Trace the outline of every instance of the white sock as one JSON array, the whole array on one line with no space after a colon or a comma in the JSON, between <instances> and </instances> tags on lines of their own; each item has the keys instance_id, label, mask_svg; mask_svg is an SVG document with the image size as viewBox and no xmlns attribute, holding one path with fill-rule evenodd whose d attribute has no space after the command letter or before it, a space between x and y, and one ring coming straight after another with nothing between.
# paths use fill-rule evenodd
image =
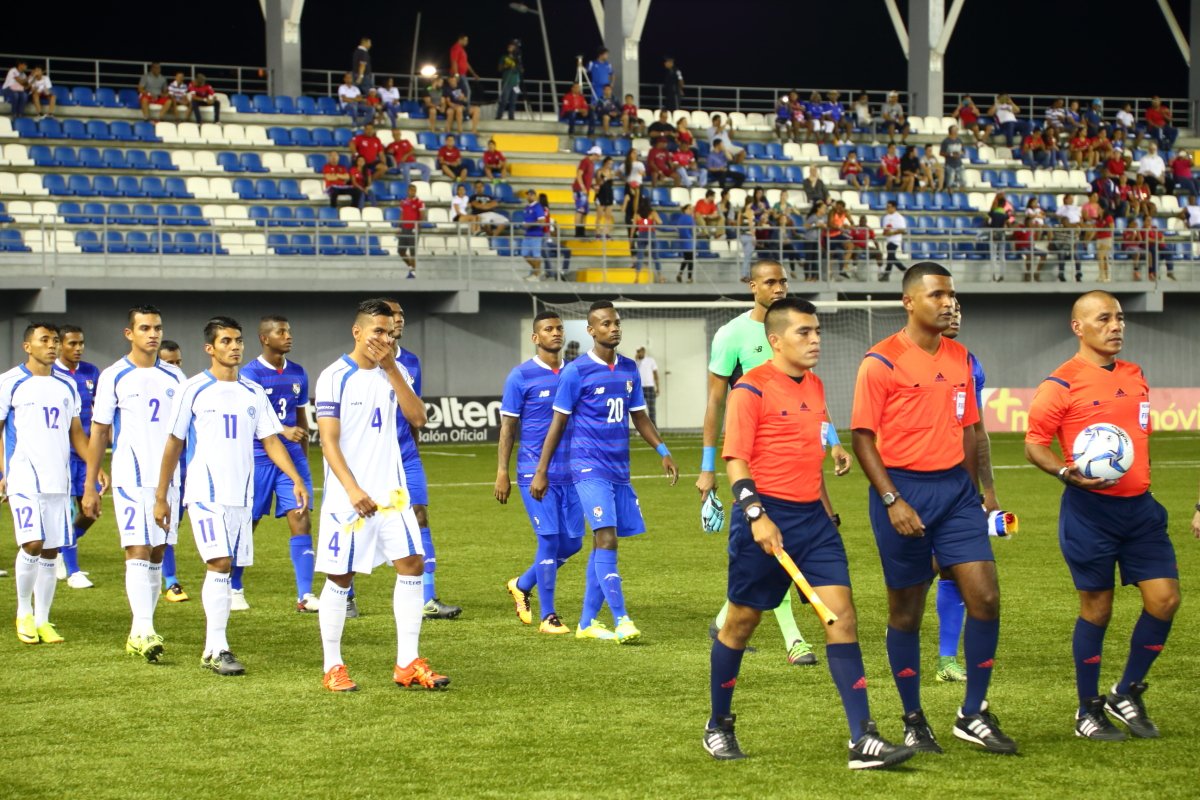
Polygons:
<instances>
[{"instance_id":1,"label":"white sock","mask_svg":"<svg viewBox=\"0 0 1200 800\"><path fill-rule=\"evenodd\" d=\"M152 630L152 610L146 590L146 582L148 578L149 562L141 559L128 559L125 563L126 568L125 583L126 592L132 615L130 637L148 635Z\"/></svg>"},{"instance_id":2,"label":"white sock","mask_svg":"<svg viewBox=\"0 0 1200 800\"><path fill-rule=\"evenodd\" d=\"M162 573L162 563L149 562L148 581L147 587L150 600L150 633L154 633L153 617L161 595Z\"/></svg>"},{"instance_id":3,"label":"white sock","mask_svg":"<svg viewBox=\"0 0 1200 800\"><path fill-rule=\"evenodd\" d=\"M230 574L208 570L202 590L202 602L206 617L206 633L205 656L215 655L229 648L226 633L230 612L231 597L230 592Z\"/></svg>"},{"instance_id":4,"label":"white sock","mask_svg":"<svg viewBox=\"0 0 1200 800\"><path fill-rule=\"evenodd\" d=\"M34 583L34 607L35 625L40 626L48 622L51 608L57 584L55 559L38 558L37 571Z\"/></svg>"},{"instance_id":5,"label":"white sock","mask_svg":"<svg viewBox=\"0 0 1200 800\"><path fill-rule=\"evenodd\" d=\"M16 559L14 573L17 596L17 618L33 615L33 607L32 602L39 558L38 556L29 554L23 549L19 549Z\"/></svg>"},{"instance_id":6,"label":"white sock","mask_svg":"<svg viewBox=\"0 0 1200 800\"><path fill-rule=\"evenodd\" d=\"M422 577L398 575L394 590L393 604L397 633L397 665L403 667L408 666L419 654L419 638L423 616L424 595Z\"/></svg>"},{"instance_id":7,"label":"white sock","mask_svg":"<svg viewBox=\"0 0 1200 800\"><path fill-rule=\"evenodd\" d=\"M320 594L318 611L320 631L323 645L324 663L324 671L327 672L334 667L344 663L341 653L341 642L347 614L347 602L349 595L349 588L341 588L331 580L327 579Z\"/></svg>"}]
</instances>

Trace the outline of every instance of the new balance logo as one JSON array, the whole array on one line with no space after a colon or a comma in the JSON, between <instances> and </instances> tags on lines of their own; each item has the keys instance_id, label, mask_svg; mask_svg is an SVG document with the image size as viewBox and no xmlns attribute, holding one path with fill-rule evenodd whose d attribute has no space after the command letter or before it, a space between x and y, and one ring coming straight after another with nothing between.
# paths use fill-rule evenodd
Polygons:
<instances>
[{"instance_id":1,"label":"new balance logo","mask_svg":"<svg viewBox=\"0 0 1200 800\"><path fill-rule=\"evenodd\" d=\"M946 380L944 376L940 373L938 373L935 378L935 382L945 382Z\"/></svg>"},{"instance_id":2,"label":"new balance logo","mask_svg":"<svg viewBox=\"0 0 1200 800\"><path fill-rule=\"evenodd\" d=\"M726 682L721 684L720 683L721 688L726 689L733 689L736 685L737 679L736 677Z\"/></svg>"},{"instance_id":3,"label":"new balance logo","mask_svg":"<svg viewBox=\"0 0 1200 800\"><path fill-rule=\"evenodd\" d=\"M597 387L594 391L595 396L596 395L601 395L605 393L605 387L601 386L602 387Z\"/></svg>"},{"instance_id":4,"label":"new balance logo","mask_svg":"<svg viewBox=\"0 0 1200 800\"><path fill-rule=\"evenodd\" d=\"M993 668L994 664L994 659L989 658L983 662L979 663L976 668L985 669L989 669Z\"/></svg>"},{"instance_id":5,"label":"new balance logo","mask_svg":"<svg viewBox=\"0 0 1200 800\"><path fill-rule=\"evenodd\" d=\"M1119 387L1115 394L1115 397L1120 398L1122 398L1127 396L1125 392L1121 389Z\"/></svg>"},{"instance_id":6,"label":"new balance logo","mask_svg":"<svg viewBox=\"0 0 1200 800\"><path fill-rule=\"evenodd\" d=\"M1083 663L1090 665L1095 665L1101 663L1101 655L1094 655L1096 656L1089 657L1083 660Z\"/></svg>"},{"instance_id":7,"label":"new balance logo","mask_svg":"<svg viewBox=\"0 0 1200 800\"><path fill-rule=\"evenodd\" d=\"M538 393L538 398L545 398L550 396L550 390L543 390Z\"/></svg>"},{"instance_id":8,"label":"new balance logo","mask_svg":"<svg viewBox=\"0 0 1200 800\"><path fill-rule=\"evenodd\" d=\"M861 677L853 684L852 689L857 690L865 690L867 687L867 682L864 675L864 677Z\"/></svg>"},{"instance_id":9,"label":"new balance logo","mask_svg":"<svg viewBox=\"0 0 1200 800\"><path fill-rule=\"evenodd\" d=\"M913 669L909 667L907 667L896 673L896 677L901 678L912 678L917 676L917 672Z\"/></svg>"}]
</instances>

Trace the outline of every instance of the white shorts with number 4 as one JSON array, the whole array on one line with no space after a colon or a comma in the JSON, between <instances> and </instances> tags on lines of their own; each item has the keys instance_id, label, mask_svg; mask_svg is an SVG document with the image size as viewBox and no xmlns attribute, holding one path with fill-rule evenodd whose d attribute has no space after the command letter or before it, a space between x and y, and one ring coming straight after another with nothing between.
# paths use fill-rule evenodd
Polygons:
<instances>
[{"instance_id":1,"label":"white shorts with number 4","mask_svg":"<svg viewBox=\"0 0 1200 800\"><path fill-rule=\"evenodd\" d=\"M41 540L43 549L56 549L73 544L73 531L70 525L70 497L66 494L9 494L8 499L13 517L16 541L18 545Z\"/></svg>"},{"instance_id":2,"label":"white shorts with number 4","mask_svg":"<svg viewBox=\"0 0 1200 800\"><path fill-rule=\"evenodd\" d=\"M146 487L122 488L118 487L113 490L113 502L122 548L139 545L158 547L166 544L175 545L178 537L179 509L179 491L177 487L169 487L167 497L171 512L171 522L169 531L163 531L154 519L155 489Z\"/></svg>"},{"instance_id":3,"label":"white shorts with number 4","mask_svg":"<svg viewBox=\"0 0 1200 800\"><path fill-rule=\"evenodd\" d=\"M253 539L251 506L230 506L207 502L192 502L187 506L196 545L202 559L207 562L220 558L232 557L236 566L251 566L253 562Z\"/></svg>"},{"instance_id":4,"label":"white shorts with number 4","mask_svg":"<svg viewBox=\"0 0 1200 800\"><path fill-rule=\"evenodd\" d=\"M401 509L381 509L369 518L363 518L353 511L341 513L321 513L315 569L328 575L342 575L350 573L369 573L377 566L413 555L423 555L419 526L410 504Z\"/></svg>"}]
</instances>

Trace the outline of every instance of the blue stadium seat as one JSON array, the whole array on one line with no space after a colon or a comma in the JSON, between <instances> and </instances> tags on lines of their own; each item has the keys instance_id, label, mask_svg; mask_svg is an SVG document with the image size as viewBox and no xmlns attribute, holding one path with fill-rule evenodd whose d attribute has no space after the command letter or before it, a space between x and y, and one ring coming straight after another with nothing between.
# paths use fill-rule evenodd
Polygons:
<instances>
[{"instance_id":1,"label":"blue stadium seat","mask_svg":"<svg viewBox=\"0 0 1200 800\"><path fill-rule=\"evenodd\" d=\"M75 239L75 244L85 253L100 253L104 251L96 231L86 230L76 232ZM0 236L4 235L7 231L0 231Z\"/></svg>"},{"instance_id":2,"label":"blue stadium seat","mask_svg":"<svg viewBox=\"0 0 1200 800\"><path fill-rule=\"evenodd\" d=\"M763 167L765 178L768 182L775 183L782 183L786 182L786 175L783 167L776 165L768 165Z\"/></svg>"},{"instance_id":3,"label":"blue stadium seat","mask_svg":"<svg viewBox=\"0 0 1200 800\"><path fill-rule=\"evenodd\" d=\"M5 207L3 202L0 202L0 222L5 223L12 223L14 220L12 216L6 213Z\"/></svg>"},{"instance_id":4,"label":"blue stadium seat","mask_svg":"<svg viewBox=\"0 0 1200 800\"><path fill-rule=\"evenodd\" d=\"M20 138L25 139L33 139L40 138L42 134L35 120L25 117L19 117L12 121L13 128Z\"/></svg>"},{"instance_id":5,"label":"blue stadium seat","mask_svg":"<svg viewBox=\"0 0 1200 800\"><path fill-rule=\"evenodd\" d=\"M131 109L140 109L140 97L136 88L124 88L117 91L117 100L120 107Z\"/></svg>"},{"instance_id":6,"label":"blue stadium seat","mask_svg":"<svg viewBox=\"0 0 1200 800\"><path fill-rule=\"evenodd\" d=\"M764 177L763 168L757 165L749 165L745 167L746 181L753 183L762 182Z\"/></svg>"},{"instance_id":7,"label":"blue stadium seat","mask_svg":"<svg viewBox=\"0 0 1200 800\"><path fill-rule=\"evenodd\" d=\"M124 121L117 120L109 123L109 133L113 141L139 141L132 124Z\"/></svg>"},{"instance_id":8,"label":"blue stadium seat","mask_svg":"<svg viewBox=\"0 0 1200 800\"><path fill-rule=\"evenodd\" d=\"M94 92L90 87L77 86L70 89L70 95L74 105L85 107L95 107L99 105Z\"/></svg>"},{"instance_id":9,"label":"blue stadium seat","mask_svg":"<svg viewBox=\"0 0 1200 800\"><path fill-rule=\"evenodd\" d=\"M670 189L667 187L657 187L652 189L651 197L653 205L665 207L674 207L678 205L672 201L670 195Z\"/></svg>"},{"instance_id":10,"label":"blue stadium seat","mask_svg":"<svg viewBox=\"0 0 1200 800\"><path fill-rule=\"evenodd\" d=\"M298 114L309 115L316 115L320 113L318 109L316 101L312 98L307 96L300 96L296 98L296 106Z\"/></svg>"},{"instance_id":11,"label":"blue stadium seat","mask_svg":"<svg viewBox=\"0 0 1200 800\"><path fill-rule=\"evenodd\" d=\"M63 202L58 204L58 212L67 224L78 225L91 224L90 218L81 211L80 204L73 202ZM3 213L3 205L0 203L0 221L11 222L12 220L8 215Z\"/></svg>"},{"instance_id":12,"label":"blue stadium seat","mask_svg":"<svg viewBox=\"0 0 1200 800\"><path fill-rule=\"evenodd\" d=\"M119 108L120 104L116 92L112 88L106 87L101 87L96 90L95 94L96 100L99 106L107 108Z\"/></svg>"},{"instance_id":13,"label":"blue stadium seat","mask_svg":"<svg viewBox=\"0 0 1200 800\"><path fill-rule=\"evenodd\" d=\"M313 243L313 237L309 234L292 234L290 242L295 251L294 255L311 256L316 254L316 250Z\"/></svg>"},{"instance_id":14,"label":"blue stadium seat","mask_svg":"<svg viewBox=\"0 0 1200 800\"><path fill-rule=\"evenodd\" d=\"M275 96L273 99L275 113L280 114L296 114L297 112L293 98L289 96Z\"/></svg>"},{"instance_id":15,"label":"blue stadium seat","mask_svg":"<svg viewBox=\"0 0 1200 800\"><path fill-rule=\"evenodd\" d=\"M169 152L161 150L152 150L149 154L150 165L153 169L163 171L178 171L178 167L173 162Z\"/></svg>"},{"instance_id":16,"label":"blue stadium seat","mask_svg":"<svg viewBox=\"0 0 1200 800\"><path fill-rule=\"evenodd\" d=\"M209 226L210 222L204 218L201 207L194 204L186 204L180 206L180 210L181 224L193 226Z\"/></svg>"},{"instance_id":17,"label":"blue stadium seat","mask_svg":"<svg viewBox=\"0 0 1200 800\"><path fill-rule=\"evenodd\" d=\"M334 256L343 255L343 250L335 244L334 235L324 234L317 235L317 254L325 256Z\"/></svg>"},{"instance_id":18,"label":"blue stadium seat","mask_svg":"<svg viewBox=\"0 0 1200 800\"><path fill-rule=\"evenodd\" d=\"M315 208L311 206L298 206L293 209L293 216L296 225L304 227L315 227L317 219L317 212Z\"/></svg>"},{"instance_id":19,"label":"blue stadium seat","mask_svg":"<svg viewBox=\"0 0 1200 800\"><path fill-rule=\"evenodd\" d=\"M217 162L226 172L241 173L246 171L236 153L227 151L218 153L216 158Z\"/></svg>"},{"instance_id":20,"label":"blue stadium seat","mask_svg":"<svg viewBox=\"0 0 1200 800\"><path fill-rule=\"evenodd\" d=\"M506 183L502 183L493 186L492 189L497 200L502 203L518 203L515 191L511 185Z\"/></svg>"},{"instance_id":21,"label":"blue stadium seat","mask_svg":"<svg viewBox=\"0 0 1200 800\"><path fill-rule=\"evenodd\" d=\"M52 168L58 166L54 158L52 148L46 145L32 145L28 147L28 155L33 161L35 166Z\"/></svg>"},{"instance_id":22,"label":"blue stadium seat","mask_svg":"<svg viewBox=\"0 0 1200 800\"><path fill-rule=\"evenodd\" d=\"M341 234L336 238L337 246L342 250L344 255L353 256L364 256L366 252L359 236L351 234Z\"/></svg>"},{"instance_id":23,"label":"blue stadium seat","mask_svg":"<svg viewBox=\"0 0 1200 800\"><path fill-rule=\"evenodd\" d=\"M86 140L92 138L87 131L87 125L82 121L74 119L69 119L64 122L63 129L63 135L67 138L81 140Z\"/></svg>"},{"instance_id":24,"label":"blue stadium seat","mask_svg":"<svg viewBox=\"0 0 1200 800\"><path fill-rule=\"evenodd\" d=\"M7 252L30 252L30 248L24 244L22 233L18 230L14 229L5 229L0 231L0 250Z\"/></svg>"},{"instance_id":25,"label":"blue stadium seat","mask_svg":"<svg viewBox=\"0 0 1200 800\"><path fill-rule=\"evenodd\" d=\"M122 196L116 180L111 175L99 175L95 177L93 184L93 191L97 196L104 197L118 197Z\"/></svg>"},{"instance_id":26,"label":"blue stadium seat","mask_svg":"<svg viewBox=\"0 0 1200 800\"><path fill-rule=\"evenodd\" d=\"M978 147L974 146L968 146L964 148L964 152L970 163L974 165L980 165L990 163L980 157Z\"/></svg>"},{"instance_id":27,"label":"blue stadium seat","mask_svg":"<svg viewBox=\"0 0 1200 800\"><path fill-rule=\"evenodd\" d=\"M207 250L198 243L196 234L189 231L175 233L173 245L176 252L183 255L198 255L204 253L212 253L213 246L211 241ZM211 232L207 236L212 237Z\"/></svg>"},{"instance_id":28,"label":"blue stadium seat","mask_svg":"<svg viewBox=\"0 0 1200 800\"><path fill-rule=\"evenodd\" d=\"M274 113L274 104L270 96L262 94L257 94L252 97L252 104L255 112L259 113L268 114Z\"/></svg>"},{"instance_id":29,"label":"blue stadium seat","mask_svg":"<svg viewBox=\"0 0 1200 800\"><path fill-rule=\"evenodd\" d=\"M126 234L126 247L128 252L136 254L146 254L159 252L157 246L152 246L148 236L145 232L137 231L133 231Z\"/></svg>"},{"instance_id":30,"label":"blue stadium seat","mask_svg":"<svg viewBox=\"0 0 1200 800\"><path fill-rule=\"evenodd\" d=\"M101 160L103 167L107 169L124 169L128 168L125 152L121 150L113 148L107 148L102 151ZM88 148L81 148L81 157L84 150Z\"/></svg>"},{"instance_id":31,"label":"blue stadium seat","mask_svg":"<svg viewBox=\"0 0 1200 800\"><path fill-rule=\"evenodd\" d=\"M64 138L65 134L64 135L61 123L57 120L52 118L47 118L39 121L37 125L42 137L55 139Z\"/></svg>"},{"instance_id":32,"label":"blue stadium seat","mask_svg":"<svg viewBox=\"0 0 1200 800\"><path fill-rule=\"evenodd\" d=\"M320 174L327 162L327 157L323 154L308 154L306 157L306 162L313 171Z\"/></svg>"},{"instance_id":33,"label":"blue stadium seat","mask_svg":"<svg viewBox=\"0 0 1200 800\"><path fill-rule=\"evenodd\" d=\"M803 168L799 166L787 166L784 171L785 177L785 182L797 184L803 183L805 178Z\"/></svg>"},{"instance_id":34,"label":"blue stadium seat","mask_svg":"<svg viewBox=\"0 0 1200 800\"><path fill-rule=\"evenodd\" d=\"M409 114L410 118L417 119L427 119L428 116L425 110L419 102L414 100L408 101L401 101L401 110L405 113Z\"/></svg>"},{"instance_id":35,"label":"blue stadium seat","mask_svg":"<svg viewBox=\"0 0 1200 800\"><path fill-rule=\"evenodd\" d=\"M92 224L126 225L141 224L140 220L131 214L129 205L124 203L111 203L106 207L101 203L86 203L83 209L93 217Z\"/></svg>"},{"instance_id":36,"label":"blue stadium seat","mask_svg":"<svg viewBox=\"0 0 1200 800\"><path fill-rule=\"evenodd\" d=\"M268 248L272 249L278 255L295 255L297 250L288 243L288 238L286 234L275 233L267 235L267 242Z\"/></svg>"},{"instance_id":37,"label":"blue stadium seat","mask_svg":"<svg viewBox=\"0 0 1200 800\"><path fill-rule=\"evenodd\" d=\"M267 137L277 146L293 146L292 138L288 128L277 126L267 127Z\"/></svg>"},{"instance_id":38,"label":"blue stadium seat","mask_svg":"<svg viewBox=\"0 0 1200 800\"><path fill-rule=\"evenodd\" d=\"M122 218L112 220L114 224L125 225L135 224L140 225L157 226L159 221L159 211L155 205L147 203L139 203L133 204L131 209L128 205L114 203L109 206L110 218L117 214L119 208L122 212Z\"/></svg>"},{"instance_id":39,"label":"blue stadium seat","mask_svg":"<svg viewBox=\"0 0 1200 800\"><path fill-rule=\"evenodd\" d=\"M316 100L318 113L325 115L338 115L342 113L339 107L337 100L333 97L321 97Z\"/></svg>"},{"instance_id":40,"label":"blue stadium seat","mask_svg":"<svg viewBox=\"0 0 1200 800\"><path fill-rule=\"evenodd\" d=\"M164 183L165 189L168 196L175 199L193 199L192 193L187 189L185 179L178 177L167 177Z\"/></svg>"},{"instance_id":41,"label":"blue stadium seat","mask_svg":"<svg viewBox=\"0 0 1200 800\"><path fill-rule=\"evenodd\" d=\"M179 225L183 224L178 207L173 204L160 204L157 208L158 219L165 225Z\"/></svg>"},{"instance_id":42,"label":"blue stadium seat","mask_svg":"<svg viewBox=\"0 0 1200 800\"><path fill-rule=\"evenodd\" d=\"M347 227L347 223L341 220L337 209L327 206L321 206L317 211L317 218L320 228L339 227ZM395 207L391 207L385 210L385 218L387 218L387 212L396 212L395 219L398 219L398 213L399 209Z\"/></svg>"},{"instance_id":43,"label":"blue stadium seat","mask_svg":"<svg viewBox=\"0 0 1200 800\"><path fill-rule=\"evenodd\" d=\"M258 179L254 181L254 189L257 196L262 199L267 200L279 200L284 199L280 193L277 185L275 181L270 179Z\"/></svg>"},{"instance_id":44,"label":"blue stadium seat","mask_svg":"<svg viewBox=\"0 0 1200 800\"><path fill-rule=\"evenodd\" d=\"M610 143L612 150L614 156L623 157L627 155L631 148L631 144L630 140L624 138L620 138L611 141ZM707 142L698 143L702 145L705 152L708 146ZM707 156L707 151L702 154Z\"/></svg>"},{"instance_id":45,"label":"blue stadium seat","mask_svg":"<svg viewBox=\"0 0 1200 800\"><path fill-rule=\"evenodd\" d=\"M292 128L290 132L292 146L297 147L310 147L314 145L313 134L306 128Z\"/></svg>"},{"instance_id":46,"label":"blue stadium seat","mask_svg":"<svg viewBox=\"0 0 1200 800\"><path fill-rule=\"evenodd\" d=\"M311 131L312 145L316 147L323 147L334 148L338 145L334 139L333 131L328 128L313 128Z\"/></svg>"},{"instance_id":47,"label":"blue stadium seat","mask_svg":"<svg viewBox=\"0 0 1200 800\"><path fill-rule=\"evenodd\" d=\"M774 160L788 160L784 154L782 144L776 142L766 143L767 157Z\"/></svg>"},{"instance_id":48,"label":"blue stadium seat","mask_svg":"<svg viewBox=\"0 0 1200 800\"><path fill-rule=\"evenodd\" d=\"M121 176L117 178L116 187L116 196L129 197L144 197L142 190L137 177L131 176Z\"/></svg>"},{"instance_id":49,"label":"blue stadium seat","mask_svg":"<svg viewBox=\"0 0 1200 800\"><path fill-rule=\"evenodd\" d=\"M165 254L173 254L176 252L173 244L173 236L168 232L156 230L150 233L150 240L154 248L154 252L161 252Z\"/></svg>"},{"instance_id":50,"label":"blue stadium seat","mask_svg":"<svg viewBox=\"0 0 1200 800\"><path fill-rule=\"evenodd\" d=\"M388 251L382 247L379 236L374 235L367 236L367 244L368 254L375 257L391 255Z\"/></svg>"},{"instance_id":51,"label":"blue stadium seat","mask_svg":"<svg viewBox=\"0 0 1200 800\"><path fill-rule=\"evenodd\" d=\"M198 239L198 248L200 253L207 254L228 255L229 251L221 245L219 234L212 232L200 232Z\"/></svg>"},{"instance_id":52,"label":"blue stadium seat","mask_svg":"<svg viewBox=\"0 0 1200 800\"><path fill-rule=\"evenodd\" d=\"M251 206L248 211L248 218L261 228L270 225L271 212L270 208L263 206Z\"/></svg>"},{"instance_id":53,"label":"blue stadium seat","mask_svg":"<svg viewBox=\"0 0 1200 800\"><path fill-rule=\"evenodd\" d=\"M1058 201L1056 195L1048 193L1039 194L1039 204L1046 213L1054 213L1057 209L1057 203Z\"/></svg>"},{"instance_id":54,"label":"blue stadium seat","mask_svg":"<svg viewBox=\"0 0 1200 800\"><path fill-rule=\"evenodd\" d=\"M149 170L150 166L149 157L146 151L134 149L126 150L124 155L127 167L133 170Z\"/></svg>"},{"instance_id":55,"label":"blue stadium seat","mask_svg":"<svg viewBox=\"0 0 1200 800\"><path fill-rule=\"evenodd\" d=\"M953 201L953 207L955 210L974 211L980 211L970 205L968 196L964 193L960 192L952 195Z\"/></svg>"},{"instance_id":56,"label":"blue stadium seat","mask_svg":"<svg viewBox=\"0 0 1200 800\"><path fill-rule=\"evenodd\" d=\"M766 148L762 143L752 142L746 144L746 157L752 159L761 159L766 157Z\"/></svg>"},{"instance_id":57,"label":"blue stadium seat","mask_svg":"<svg viewBox=\"0 0 1200 800\"><path fill-rule=\"evenodd\" d=\"M104 247L104 251L113 254L120 254L127 253L128 249L124 242L121 232L109 230L105 232L103 239Z\"/></svg>"},{"instance_id":58,"label":"blue stadium seat","mask_svg":"<svg viewBox=\"0 0 1200 800\"><path fill-rule=\"evenodd\" d=\"M476 134L472 133L464 133L457 136L458 145L460 150L475 152L482 152L483 148L479 144Z\"/></svg>"},{"instance_id":59,"label":"blue stadium seat","mask_svg":"<svg viewBox=\"0 0 1200 800\"><path fill-rule=\"evenodd\" d=\"M144 176L141 180L140 185L142 196L153 199L165 199L168 195L164 187L162 179L157 176Z\"/></svg>"},{"instance_id":60,"label":"blue stadium seat","mask_svg":"<svg viewBox=\"0 0 1200 800\"><path fill-rule=\"evenodd\" d=\"M268 224L272 227L296 227L297 223L295 222L291 207L279 205L271 207L270 212L270 220Z\"/></svg>"},{"instance_id":61,"label":"blue stadium seat","mask_svg":"<svg viewBox=\"0 0 1200 800\"><path fill-rule=\"evenodd\" d=\"M88 137L97 141L111 141L113 138L108 123L101 120L92 120L87 123L87 129Z\"/></svg>"},{"instance_id":62,"label":"blue stadium seat","mask_svg":"<svg viewBox=\"0 0 1200 800\"><path fill-rule=\"evenodd\" d=\"M141 121L134 124L133 129L134 136L137 141L148 142L162 142L161 138L158 136L152 123L144 121ZM110 127L115 127L118 123L113 123Z\"/></svg>"},{"instance_id":63,"label":"blue stadium seat","mask_svg":"<svg viewBox=\"0 0 1200 800\"><path fill-rule=\"evenodd\" d=\"M54 159L58 166L63 167L79 167L81 163L73 147L67 146L59 146L54 148ZM94 148L88 148L94 151Z\"/></svg>"},{"instance_id":64,"label":"blue stadium seat","mask_svg":"<svg viewBox=\"0 0 1200 800\"><path fill-rule=\"evenodd\" d=\"M230 101L235 110L239 113L253 113L253 107L249 96L239 93L230 96Z\"/></svg>"},{"instance_id":65,"label":"blue stadium seat","mask_svg":"<svg viewBox=\"0 0 1200 800\"><path fill-rule=\"evenodd\" d=\"M245 152L240 155L240 160L245 171L253 173L270 173L269 169L263 166L261 158L258 153L252 152Z\"/></svg>"},{"instance_id":66,"label":"blue stadium seat","mask_svg":"<svg viewBox=\"0 0 1200 800\"><path fill-rule=\"evenodd\" d=\"M67 181L67 193L75 196L86 197L95 196L89 177L84 175L69 175Z\"/></svg>"},{"instance_id":67,"label":"blue stadium seat","mask_svg":"<svg viewBox=\"0 0 1200 800\"><path fill-rule=\"evenodd\" d=\"M298 181L294 179L283 179L278 182L278 191L280 196L285 199L292 200L308 200L307 195L301 191ZM260 183L267 179L261 179L255 183Z\"/></svg>"},{"instance_id":68,"label":"blue stadium seat","mask_svg":"<svg viewBox=\"0 0 1200 800\"><path fill-rule=\"evenodd\" d=\"M587 137L581 136L576 136L573 141L573 149L576 154L586 154L592 145L593 147L593 141ZM436 135L431 133L422 133L417 136L425 149L438 149L425 146L423 137L429 137L436 138Z\"/></svg>"},{"instance_id":69,"label":"blue stadium seat","mask_svg":"<svg viewBox=\"0 0 1200 800\"><path fill-rule=\"evenodd\" d=\"M336 128L333 132L333 137L335 145L341 148L348 148L350 144L355 132L348 128Z\"/></svg>"}]
</instances>

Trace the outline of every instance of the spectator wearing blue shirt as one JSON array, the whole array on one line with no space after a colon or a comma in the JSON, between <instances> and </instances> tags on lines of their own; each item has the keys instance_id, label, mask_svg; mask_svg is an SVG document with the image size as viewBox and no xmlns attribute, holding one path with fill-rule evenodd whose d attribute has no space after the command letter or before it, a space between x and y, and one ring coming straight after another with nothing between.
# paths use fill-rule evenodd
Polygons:
<instances>
[{"instance_id":1,"label":"spectator wearing blue shirt","mask_svg":"<svg viewBox=\"0 0 1200 800\"><path fill-rule=\"evenodd\" d=\"M603 87L598 100L594 103L592 111L594 122L599 125L603 134L611 137L619 135L622 131L622 107L615 99L611 84Z\"/></svg>"},{"instance_id":2,"label":"spectator wearing blue shirt","mask_svg":"<svg viewBox=\"0 0 1200 800\"><path fill-rule=\"evenodd\" d=\"M594 103L603 96L604 88L612 84L613 66L609 60L609 50L601 48L598 52L595 60L589 62L586 69L593 92L592 99Z\"/></svg>"},{"instance_id":3,"label":"spectator wearing blue shirt","mask_svg":"<svg viewBox=\"0 0 1200 800\"><path fill-rule=\"evenodd\" d=\"M694 211L692 204L685 204L676 218L675 227L681 258L680 268L677 277L677 282L683 283L686 271L686 283L694 283L695 222Z\"/></svg>"},{"instance_id":4,"label":"spectator wearing blue shirt","mask_svg":"<svg viewBox=\"0 0 1200 800\"><path fill-rule=\"evenodd\" d=\"M548 217L545 209L539 201L536 190L530 189L526 191L526 205L523 212L523 220L525 228L520 250L521 256L525 258L531 268L531 272L525 279L534 282L542 279L542 260L545 235L545 229Z\"/></svg>"},{"instance_id":5,"label":"spectator wearing blue shirt","mask_svg":"<svg viewBox=\"0 0 1200 800\"><path fill-rule=\"evenodd\" d=\"M852 141L853 124L839 98L841 94L836 90L831 90L827 95L827 101L823 106L823 114L827 113L833 125L835 144Z\"/></svg>"},{"instance_id":6,"label":"spectator wearing blue shirt","mask_svg":"<svg viewBox=\"0 0 1200 800\"><path fill-rule=\"evenodd\" d=\"M723 139L715 139L712 143L710 152L706 158L705 167L701 175L701 183L706 186L716 182L723 188L729 186L740 187L744 179L744 174L728 169L729 159L725 151L725 144Z\"/></svg>"}]
</instances>

